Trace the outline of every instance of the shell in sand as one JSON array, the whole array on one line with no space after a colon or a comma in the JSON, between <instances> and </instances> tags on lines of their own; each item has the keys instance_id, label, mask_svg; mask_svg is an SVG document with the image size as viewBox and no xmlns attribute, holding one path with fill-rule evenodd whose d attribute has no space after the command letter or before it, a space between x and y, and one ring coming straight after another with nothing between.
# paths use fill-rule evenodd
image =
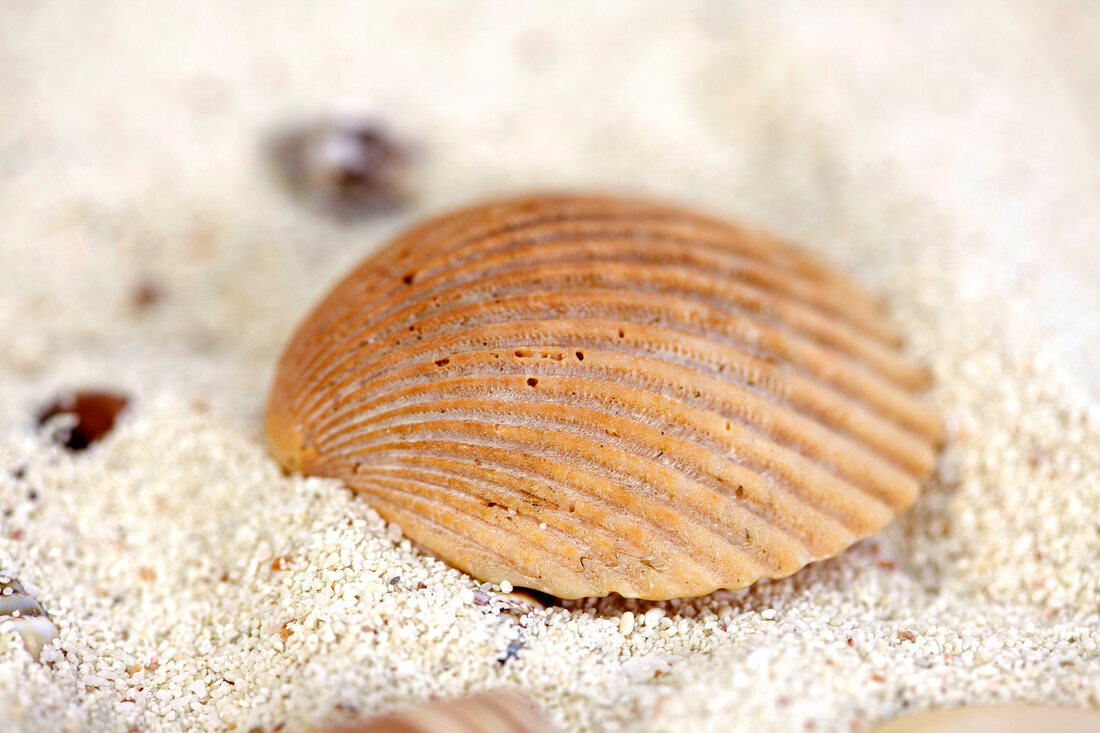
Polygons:
<instances>
[{"instance_id":1,"label":"shell in sand","mask_svg":"<svg viewBox=\"0 0 1100 733\"><path fill-rule=\"evenodd\" d=\"M874 733L1053 733L1094 733L1100 730L1100 712L1090 710L1035 706L993 705L925 712L900 718L876 728Z\"/></svg>"},{"instance_id":2,"label":"shell in sand","mask_svg":"<svg viewBox=\"0 0 1100 733\"><path fill-rule=\"evenodd\" d=\"M52 643L58 637L58 630L37 600L29 594L19 582L13 578L0 575L0 646L6 646L7 640L11 635L18 635L22 640L24 648L37 660L40 656L43 648Z\"/></svg>"},{"instance_id":3,"label":"shell in sand","mask_svg":"<svg viewBox=\"0 0 1100 733\"><path fill-rule=\"evenodd\" d=\"M415 541L478 579L529 587L566 598L611 594L652 599L692 596L787 575L878 530L913 502L934 460L940 420L916 395L929 383L927 371L907 357L878 303L841 274L774 237L673 207L630 199L544 195L484 204L435 219L399 237L340 283L300 327L280 364L265 424L272 452L286 469L342 479Z\"/></svg>"},{"instance_id":4,"label":"shell in sand","mask_svg":"<svg viewBox=\"0 0 1100 733\"><path fill-rule=\"evenodd\" d=\"M323 733L555 733L542 710L526 698L510 691L495 690L452 700L428 703L410 710L362 722L326 729Z\"/></svg>"}]
</instances>

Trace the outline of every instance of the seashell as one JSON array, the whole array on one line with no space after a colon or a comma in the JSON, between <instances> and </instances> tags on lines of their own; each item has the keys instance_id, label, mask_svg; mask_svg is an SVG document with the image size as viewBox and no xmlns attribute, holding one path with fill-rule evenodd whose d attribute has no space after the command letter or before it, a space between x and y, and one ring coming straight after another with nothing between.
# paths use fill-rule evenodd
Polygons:
<instances>
[{"instance_id":1,"label":"seashell","mask_svg":"<svg viewBox=\"0 0 1100 733\"><path fill-rule=\"evenodd\" d=\"M409 170L412 156L410 146L394 137L390 129L378 119L360 115L345 114L299 123L277 132L268 143L269 156L280 176L291 192L308 205L348 219L397 208L409 198Z\"/></svg>"},{"instance_id":2,"label":"seashell","mask_svg":"<svg viewBox=\"0 0 1100 733\"><path fill-rule=\"evenodd\" d=\"M17 580L0 576L0 635L17 633L22 639L24 647L32 656L38 659L43 648L58 637L58 630L39 603L29 594Z\"/></svg>"},{"instance_id":3,"label":"seashell","mask_svg":"<svg viewBox=\"0 0 1100 733\"><path fill-rule=\"evenodd\" d=\"M510 592L493 594L492 605L501 612L519 617L546 610L546 604L532 594L519 590L515 590Z\"/></svg>"},{"instance_id":4,"label":"seashell","mask_svg":"<svg viewBox=\"0 0 1100 733\"><path fill-rule=\"evenodd\" d=\"M1047 733L1055 730L1059 733L1094 733L1100 729L1100 712L1089 710L1040 706L993 705L931 711L903 717L875 728L875 733L998 733Z\"/></svg>"},{"instance_id":5,"label":"seashell","mask_svg":"<svg viewBox=\"0 0 1100 733\"><path fill-rule=\"evenodd\" d=\"M107 391L93 390L83 390L62 395L41 410L37 416L37 424L42 427L59 423L51 434L53 440L72 451L81 451L98 441L111 431L120 412L124 410L129 400L123 395Z\"/></svg>"},{"instance_id":6,"label":"seashell","mask_svg":"<svg viewBox=\"0 0 1100 733\"><path fill-rule=\"evenodd\" d=\"M533 588L564 598L617 594L654 600L697 595L785 576L880 529L913 502L935 459L940 420L917 396L930 375L901 352L901 339L875 301L846 278L776 238L670 206L611 197L543 195L485 204L434 219L401 236L341 281L299 328L281 361L268 407L265 429L273 455L287 470L342 479L411 539L480 580Z\"/></svg>"},{"instance_id":7,"label":"seashell","mask_svg":"<svg viewBox=\"0 0 1100 733\"><path fill-rule=\"evenodd\" d=\"M409 711L329 729L329 733L552 733L553 729L542 711L526 698L511 692L498 690L447 701L429 703Z\"/></svg>"}]
</instances>

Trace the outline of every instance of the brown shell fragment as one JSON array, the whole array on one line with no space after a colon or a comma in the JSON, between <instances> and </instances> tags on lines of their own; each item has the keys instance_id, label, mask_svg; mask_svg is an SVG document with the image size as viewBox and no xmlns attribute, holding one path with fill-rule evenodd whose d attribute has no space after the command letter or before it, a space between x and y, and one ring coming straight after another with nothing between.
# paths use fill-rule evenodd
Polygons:
<instances>
[{"instance_id":1,"label":"brown shell fragment","mask_svg":"<svg viewBox=\"0 0 1100 733\"><path fill-rule=\"evenodd\" d=\"M52 432L51 436L54 441L72 451L82 451L108 434L112 429L118 416L128 404L128 398L116 393L100 390L82 390L64 394L42 409L37 416L37 423L41 427L59 418L65 422Z\"/></svg>"},{"instance_id":2,"label":"brown shell fragment","mask_svg":"<svg viewBox=\"0 0 1100 733\"><path fill-rule=\"evenodd\" d=\"M497 690L447 701L428 703L412 710L328 729L326 733L553 733L554 729L541 710L526 698L509 691Z\"/></svg>"},{"instance_id":3,"label":"brown shell fragment","mask_svg":"<svg viewBox=\"0 0 1100 733\"><path fill-rule=\"evenodd\" d=\"M543 195L485 204L433 219L396 239L339 283L299 329L279 367L265 424L271 450L285 469L342 479L412 539L480 580L538 589L565 598L619 594L650 599L692 596L787 575L878 530L913 502L935 459L940 420L915 394L929 383L928 371L907 358L877 302L841 275L776 238L670 206L613 197Z\"/></svg>"}]
</instances>

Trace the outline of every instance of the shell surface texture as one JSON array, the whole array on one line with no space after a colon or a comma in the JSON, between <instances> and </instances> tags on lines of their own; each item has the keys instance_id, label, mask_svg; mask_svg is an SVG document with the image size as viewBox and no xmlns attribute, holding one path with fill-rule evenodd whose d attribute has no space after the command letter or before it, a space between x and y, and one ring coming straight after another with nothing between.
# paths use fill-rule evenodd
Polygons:
<instances>
[{"instance_id":1,"label":"shell surface texture","mask_svg":"<svg viewBox=\"0 0 1100 733\"><path fill-rule=\"evenodd\" d=\"M775 237L664 204L613 197L544 194L484 204L433 219L400 236L341 281L302 324L279 364L265 425L271 451L286 470L342 479L415 542L481 580L532 588L565 598L618 594L655 600L699 595L790 574L877 531L913 502L936 457L940 419L917 395L930 382L927 370L907 357L878 303L845 277Z\"/></svg>"}]
</instances>

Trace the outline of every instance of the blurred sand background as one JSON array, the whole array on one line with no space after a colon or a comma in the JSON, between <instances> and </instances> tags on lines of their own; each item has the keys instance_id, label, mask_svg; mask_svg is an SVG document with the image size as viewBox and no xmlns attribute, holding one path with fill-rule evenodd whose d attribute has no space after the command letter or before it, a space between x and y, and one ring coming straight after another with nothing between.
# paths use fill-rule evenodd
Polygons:
<instances>
[{"instance_id":1,"label":"blurred sand background","mask_svg":"<svg viewBox=\"0 0 1100 733\"><path fill-rule=\"evenodd\" d=\"M0 523L0 568L32 584L62 631L58 657L39 665L12 646L0 653L0 715L19 729L289 729L355 709L368 712L501 683L526 689L568 730L860 730L911 709L1002 700L1100 707L1100 579L1100 286L1100 5L1091 2L467 3L0 2L0 500L11 510ZM612 602L547 612L526 630L529 656L507 665L455 661L509 637L480 610L446 605L477 584L422 557L334 484L282 478L262 452L261 416L274 363L297 321L341 273L417 217L493 194L538 188L593 188L658 195L763 225L799 241L883 295L937 375L936 400L953 435L929 497L882 537L786 581L677 606ZM264 137L288 121L350 107L369 107L419 148L411 206L348 225L301 206L281 189L261 154ZM34 411L61 388L106 385L132 395L129 417L105 444L76 458L60 452L33 431ZM370 588L339 608L332 641L268 640L276 616L303 623L324 576L336 594L396 566L439 583L420 607L391 589L369 610ZM386 611L449 625L453 632L398 653L396 636L362 647L359 614ZM624 607L668 610L649 636L623 637L618 619ZM292 584L262 575L271 553L301 554ZM308 548L313 544L368 553L366 567ZM150 282L164 295L152 308L134 309L134 293ZM29 506L24 485L7 475L21 465L43 499ZM233 577L231 593L194 579L206 572ZM347 517L356 534L328 536ZM157 570L151 584L133 572L145 564ZM214 670L234 683L217 693Z\"/></svg>"}]
</instances>

